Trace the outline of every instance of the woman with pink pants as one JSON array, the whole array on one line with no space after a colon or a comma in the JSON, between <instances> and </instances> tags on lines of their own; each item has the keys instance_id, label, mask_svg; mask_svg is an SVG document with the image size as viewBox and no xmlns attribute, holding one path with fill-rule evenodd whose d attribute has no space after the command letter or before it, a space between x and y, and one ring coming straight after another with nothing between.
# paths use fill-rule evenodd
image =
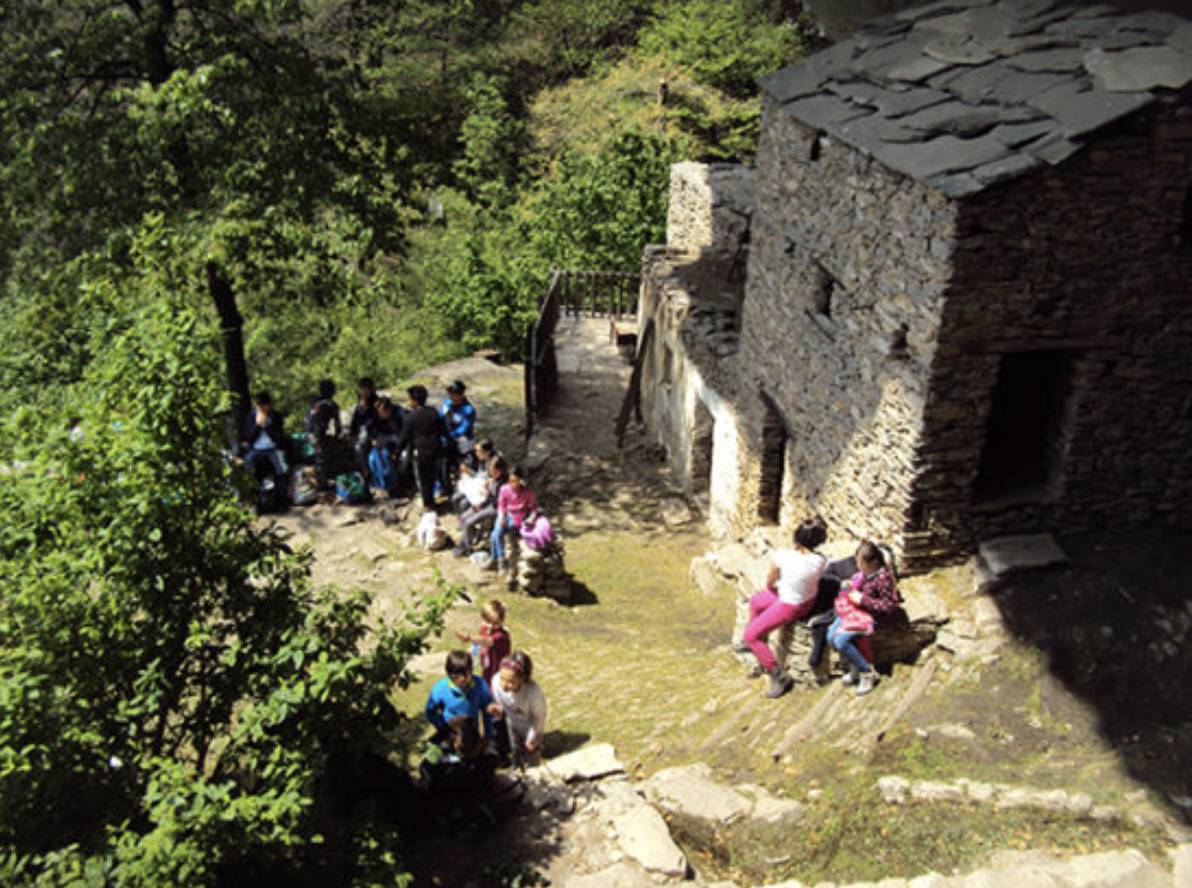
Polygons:
<instances>
[{"instance_id":1,"label":"woman with pink pants","mask_svg":"<svg viewBox=\"0 0 1192 888\"><path fill-rule=\"evenodd\" d=\"M785 670L779 669L774 655L766 641L771 632L808 614L815 603L819 580L825 569L826 559L815 550L826 540L826 528L818 520L806 520L794 532L794 548L777 550L773 555L766 586L750 599L750 618L743 635L743 642L733 649L739 652L750 651L756 656L761 672L771 677L766 693L767 698L777 698L790 689L794 680Z\"/></svg>"}]
</instances>

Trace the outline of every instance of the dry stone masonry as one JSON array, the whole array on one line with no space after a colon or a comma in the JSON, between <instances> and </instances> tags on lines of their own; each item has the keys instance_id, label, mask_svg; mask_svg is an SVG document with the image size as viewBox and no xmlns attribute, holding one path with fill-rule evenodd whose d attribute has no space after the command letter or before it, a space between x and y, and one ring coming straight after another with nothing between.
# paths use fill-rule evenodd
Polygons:
<instances>
[{"instance_id":1,"label":"dry stone masonry","mask_svg":"<svg viewBox=\"0 0 1192 888\"><path fill-rule=\"evenodd\" d=\"M1125 14L1104 6L1067 6L1048 0L949 0L898 13L763 81L763 122L756 169L681 164L672 173L668 244L645 253L641 326L655 329L643 342L643 406L689 495L706 498L711 530L735 538L760 525L792 526L811 513L825 518L834 533L881 539L894 547L905 571L967 556L992 537L1159 524L1188 528L1192 515L1192 231L1192 22L1164 12Z\"/></svg>"}]
</instances>

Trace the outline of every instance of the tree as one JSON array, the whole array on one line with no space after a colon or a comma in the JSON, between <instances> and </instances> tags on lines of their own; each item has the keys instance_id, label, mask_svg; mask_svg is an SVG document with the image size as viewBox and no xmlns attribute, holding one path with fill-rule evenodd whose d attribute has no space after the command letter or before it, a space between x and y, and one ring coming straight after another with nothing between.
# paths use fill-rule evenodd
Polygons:
<instances>
[{"instance_id":1,"label":"tree","mask_svg":"<svg viewBox=\"0 0 1192 888\"><path fill-rule=\"evenodd\" d=\"M294 551L277 532L257 525L237 500L229 467L219 448L219 415L228 397L214 381L215 333L187 299L206 285L199 274L179 273L169 260L177 245L172 231L153 221L131 245L132 271L116 267L92 296L112 305L128 300L130 310L81 384L81 422L72 432L17 416L17 461L0 490L0 701L0 880L7 884L214 885L234 872L246 883L266 872L275 880L314 868L327 885L364 879L370 866L391 885L399 876L390 829L368 816L339 831L322 792L336 762L389 752L402 718L388 702L389 690L409 680L403 665L441 623L446 596L432 597L400 626L368 629L366 596L315 590L308 585L308 555ZM344 867L334 877L321 867Z\"/></svg>"},{"instance_id":2,"label":"tree","mask_svg":"<svg viewBox=\"0 0 1192 888\"><path fill-rule=\"evenodd\" d=\"M380 149L366 108L352 98L350 73L340 59L315 54L300 41L303 4L298 0L263 3L228 0L33 0L4 6L5 51L0 58L0 180L9 252L0 264L21 287L34 280L52 254L71 259L96 250L117 258L127 247L130 233L149 212L202 231L210 244L206 293L225 334L229 388L243 404L248 387L246 366L237 344L242 325L238 284L249 283L279 239L273 232L284 225L322 227L330 214L354 214L366 220L360 251L395 242L398 234L391 183L385 181L375 155Z\"/></svg>"},{"instance_id":3,"label":"tree","mask_svg":"<svg viewBox=\"0 0 1192 888\"><path fill-rule=\"evenodd\" d=\"M806 28L796 5L776 0L671 0L640 34L639 45L643 52L659 56L689 69L697 80L738 97L756 96L756 78L791 63L807 50Z\"/></svg>"}]
</instances>

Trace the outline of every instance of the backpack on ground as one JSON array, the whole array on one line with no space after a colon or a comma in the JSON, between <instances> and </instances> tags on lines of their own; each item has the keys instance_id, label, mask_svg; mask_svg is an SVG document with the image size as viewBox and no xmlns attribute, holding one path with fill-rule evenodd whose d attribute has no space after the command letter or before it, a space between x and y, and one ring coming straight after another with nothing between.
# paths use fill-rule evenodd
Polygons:
<instances>
[{"instance_id":1,"label":"backpack on ground","mask_svg":"<svg viewBox=\"0 0 1192 888\"><path fill-rule=\"evenodd\" d=\"M262 480L258 486L256 508L257 514L272 514L282 512L288 507L289 501L287 486L284 482L284 476L280 480L271 475Z\"/></svg>"},{"instance_id":2,"label":"backpack on ground","mask_svg":"<svg viewBox=\"0 0 1192 888\"><path fill-rule=\"evenodd\" d=\"M365 491L364 479L360 472L354 471L341 474L336 477L335 488L339 501L349 505L357 505L367 502L368 497Z\"/></svg>"},{"instance_id":3,"label":"backpack on ground","mask_svg":"<svg viewBox=\"0 0 1192 888\"><path fill-rule=\"evenodd\" d=\"M395 492L398 488L400 480L399 472L388 451L384 446L376 446L371 449L368 458L368 464L370 476L374 485L381 487L390 492Z\"/></svg>"},{"instance_id":4,"label":"backpack on ground","mask_svg":"<svg viewBox=\"0 0 1192 888\"><path fill-rule=\"evenodd\" d=\"M291 472L290 481L290 497L292 504L299 506L314 504L319 497L318 477L314 467L298 467Z\"/></svg>"}]
</instances>

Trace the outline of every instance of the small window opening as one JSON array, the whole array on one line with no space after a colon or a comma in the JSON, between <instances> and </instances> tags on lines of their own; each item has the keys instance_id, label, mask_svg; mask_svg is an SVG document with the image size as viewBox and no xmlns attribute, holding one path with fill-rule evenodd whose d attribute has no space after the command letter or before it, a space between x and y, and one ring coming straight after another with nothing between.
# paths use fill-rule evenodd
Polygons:
<instances>
[{"instance_id":1,"label":"small window opening","mask_svg":"<svg viewBox=\"0 0 1192 888\"><path fill-rule=\"evenodd\" d=\"M822 154L824 139L823 135L818 135L812 140L809 152L809 160L812 162L818 161Z\"/></svg>"},{"instance_id":2,"label":"small window opening","mask_svg":"<svg viewBox=\"0 0 1192 888\"><path fill-rule=\"evenodd\" d=\"M691 486L693 496L706 508L711 485L714 443L714 418L702 400L696 399L692 430L691 471Z\"/></svg>"},{"instance_id":3,"label":"small window opening","mask_svg":"<svg viewBox=\"0 0 1192 888\"><path fill-rule=\"evenodd\" d=\"M813 295L813 308L816 313L828 319L832 318L833 301L840 290L840 285L822 266L817 264L816 271L815 291Z\"/></svg>"},{"instance_id":4,"label":"small window opening","mask_svg":"<svg viewBox=\"0 0 1192 888\"><path fill-rule=\"evenodd\" d=\"M763 393L762 397L766 410L763 422L761 442L761 468L758 503L758 517L763 523L778 524L780 519L788 438L786 427L779 412L771 399Z\"/></svg>"},{"instance_id":5,"label":"small window opening","mask_svg":"<svg viewBox=\"0 0 1192 888\"><path fill-rule=\"evenodd\" d=\"M1008 500L1029 501L1043 499L1058 482L1066 448L1069 421L1067 407L1070 398L1072 354L1064 351L1039 351L1007 354L1002 357L997 376L978 474L973 490L973 504L986 504Z\"/></svg>"}]
</instances>

